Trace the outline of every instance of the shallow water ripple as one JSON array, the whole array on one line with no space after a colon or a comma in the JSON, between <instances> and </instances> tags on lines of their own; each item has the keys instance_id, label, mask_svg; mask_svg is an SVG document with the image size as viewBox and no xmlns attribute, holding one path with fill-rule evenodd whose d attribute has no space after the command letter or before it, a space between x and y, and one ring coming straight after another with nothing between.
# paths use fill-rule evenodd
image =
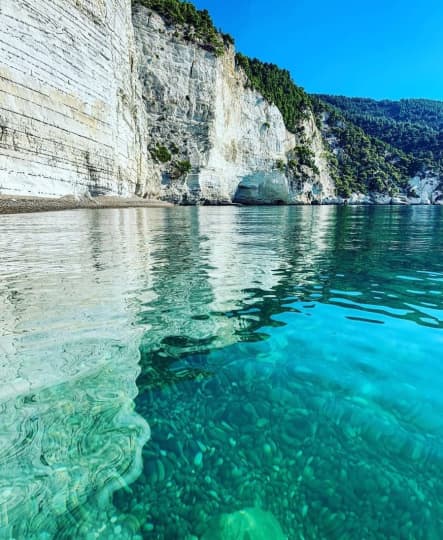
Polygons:
<instances>
[{"instance_id":1,"label":"shallow water ripple","mask_svg":"<svg viewBox=\"0 0 443 540\"><path fill-rule=\"evenodd\" d=\"M224 523L243 515L275 528L275 535L297 540L395 539L436 540L443 538L443 492L438 479L443 475L443 369L439 361L443 340L443 209L428 207L345 208L325 207L191 208L88 211L0 218L0 349L1 353L0 520L2 537L57 538L198 539L211 537Z\"/></svg>"}]
</instances>

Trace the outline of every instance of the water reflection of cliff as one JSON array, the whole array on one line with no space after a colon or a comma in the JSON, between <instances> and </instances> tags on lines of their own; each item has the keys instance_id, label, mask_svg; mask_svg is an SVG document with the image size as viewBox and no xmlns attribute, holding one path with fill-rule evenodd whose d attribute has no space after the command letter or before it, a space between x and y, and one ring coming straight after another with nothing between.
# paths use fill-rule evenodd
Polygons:
<instances>
[{"instance_id":1,"label":"water reflection of cliff","mask_svg":"<svg viewBox=\"0 0 443 540\"><path fill-rule=\"evenodd\" d=\"M441 498L434 482L441 469L441 402L438 384L442 372L432 359L442 339L425 325L442 324L441 214L433 209L397 208L297 208L191 209L179 219L184 233L169 232L169 249L153 248L152 288L159 300L145 304L140 322L151 325L142 346L143 372L138 381L141 390L136 407L152 424L152 438L143 451L145 467L129 498L122 491L115 496L117 506L128 513L143 507L148 537L167 538L205 535L207 523L220 512L230 513L249 506L262 506L276 515L289 538L352 538L364 536L363 514L374 524L383 515L378 531L380 537L400 529L405 511L414 515L414 538L424 530L438 538L440 509L423 525L421 520L428 502L435 508ZM392 512L378 502L396 497L401 495ZM433 320L421 320L423 309L434 310ZM416 484L424 488L419 501L414 494ZM372 478L381 478L384 484L372 485ZM343 524L333 520L343 511ZM329 489L337 501L325 497Z\"/></svg>"},{"instance_id":2,"label":"water reflection of cliff","mask_svg":"<svg viewBox=\"0 0 443 540\"><path fill-rule=\"evenodd\" d=\"M387 208L286 207L282 208L187 208L163 213L163 228L152 244L150 295L142 305L138 323L150 328L141 341L142 373L138 381L139 387L155 387L207 374L207 366L200 364L198 355L240 341L262 339L261 328L281 324L274 319L276 314L296 309L297 302L321 302L347 306L358 318L358 311L389 310L389 315L410 318L421 324L427 324L417 303L417 294L404 292L404 283L394 270L389 277L390 268L398 268L396 257L406 250L414 264L404 271L413 279L422 267L421 260L424 254L434 253L436 264L441 246L434 229L442 229L439 209L430 209L436 214L430 218L426 208ZM433 287L432 278L420 284L425 290ZM432 244L423 245L423 238L431 238ZM379 291L382 278L384 293ZM409 299L415 307L405 304Z\"/></svg>"},{"instance_id":3,"label":"water reflection of cliff","mask_svg":"<svg viewBox=\"0 0 443 540\"><path fill-rule=\"evenodd\" d=\"M138 392L135 383L139 370L139 343L141 330L132 327L134 306L129 291L141 268L129 263L137 252L133 230L132 214L116 212L73 212L2 218L0 240L0 349L1 359L0 382L0 532L1 538L33 538L45 533L46 537L75 538L99 530L106 536L110 497L114 490L125 486L137 477L141 469L141 450L149 435L148 425L134 410L133 400Z\"/></svg>"},{"instance_id":4,"label":"water reflection of cliff","mask_svg":"<svg viewBox=\"0 0 443 540\"><path fill-rule=\"evenodd\" d=\"M138 322L149 330L145 332L141 346L142 372L137 382L139 388L152 388L208 374L204 366L199 366L199 356L212 349L226 346L241 340L261 339L256 330L264 324L272 324L272 315L281 311L281 297L274 292L282 287L294 270L290 258L291 251L297 249L294 234L307 235L307 240L314 249L307 250L301 245L298 252L303 254L305 264L309 257L323 257L325 251L333 248L324 238L335 215L334 208L324 208L322 214L311 209L218 208L182 209L163 213L163 228L152 243L152 277L147 300L142 304ZM191 354L193 363L192 368L186 360Z\"/></svg>"}]
</instances>

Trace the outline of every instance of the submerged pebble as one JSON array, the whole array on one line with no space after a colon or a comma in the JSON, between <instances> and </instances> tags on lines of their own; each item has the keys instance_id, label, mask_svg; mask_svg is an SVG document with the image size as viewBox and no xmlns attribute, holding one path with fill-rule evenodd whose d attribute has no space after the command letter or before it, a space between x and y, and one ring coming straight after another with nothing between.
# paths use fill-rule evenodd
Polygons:
<instances>
[{"instance_id":1,"label":"submerged pebble","mask_svg":"<svg viewBox=\"0 0 443 540\"><path fill-rule=\"evenodd\" d=\"M203 456L202 452L199 452L195 455L194 460L194 465L198 467L201 467L203 463Z\"/></svg>"}]
</instances>

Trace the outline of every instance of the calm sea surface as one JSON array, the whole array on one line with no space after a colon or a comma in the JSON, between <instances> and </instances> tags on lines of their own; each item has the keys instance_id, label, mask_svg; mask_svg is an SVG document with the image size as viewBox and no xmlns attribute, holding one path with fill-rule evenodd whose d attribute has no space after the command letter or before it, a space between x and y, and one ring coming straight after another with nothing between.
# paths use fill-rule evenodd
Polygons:
<instances>
[{"instance_id":1,"label":"calm sea surface","mask_svg":"<svg viewBox=\"0 0 443 540\"><path fill-rule=\"evenodd\" d=\"M443 209L438 207L232 207L101 210L0 216L0 539L49 539L290 540L442 540L443 531Z\"/></svg>"}]
</instances>

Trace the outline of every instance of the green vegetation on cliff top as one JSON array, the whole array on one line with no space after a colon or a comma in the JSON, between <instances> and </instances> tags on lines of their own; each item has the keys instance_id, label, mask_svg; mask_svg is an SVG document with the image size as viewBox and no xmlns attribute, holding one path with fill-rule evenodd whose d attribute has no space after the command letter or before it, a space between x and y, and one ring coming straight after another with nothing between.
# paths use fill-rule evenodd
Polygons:
<instances>
[{"instance_id":1,"label":"green vegetation on cliff top","mask_svg":"<svg viewBox=\"0 0 443 540\"><path fill-rule=\"evenodd\" d=\"M179 0L132 0L132 6L137 4L142 5L158 13L165 21L168 25L180 25L187 28L186 38L196 43L203 48L217 55L223 54L226 45L235 43L233 39L229 34L224 34L216 29L210 16L207 10L199 10L191 3Z\"/></svg>"},{"instance_id":2,"label":"green vegetation on cliff top","mask_svg":"<svg viewBox=\"0 0 443 540\"><path fill-rule=\"evenodd\" d=\"M347 197L353 192L361 192L376 191L393 194L397 192L399 187L404 187L408 179L414 171L414 161L402 151L370 135L347 119L340 111L314 96L310 96L292 81L289 71L280 68L274 64L264 63L257 59L250 59L241 54L236 54L236 62L246 73L251 87L258 91L269 101L277 106L282 114L287 129L300 136L302 143L294 149L298 165L305 165L318 175L318 169L306 157L311 149L304 140L302 123L312 112L323 135L325 143L325 153L328 158L332 175L336 184L337 192L340 196ZM291 160L290 169L298 172L295 161ZM323 123L321 117L327 119Z\"/></svg>"},{"instance_id":3,"label":"green vegetation on cliff top","mask_svg":"<svg viewBox=\"0 0 443 540\"><path fill-rule=\"evenodd\" d=\"M301 121L307 117L312 106L310 98L305 91L294 83L288 70L284 70L271 63L264 63L255 58L251 59L238 52L236 58L237 65L243 69L248 78L251 87L259 92L270 102L276 105L282 114L286 126L288 130L294 133L299 133Z\"/></svg>"}]
</instances>

